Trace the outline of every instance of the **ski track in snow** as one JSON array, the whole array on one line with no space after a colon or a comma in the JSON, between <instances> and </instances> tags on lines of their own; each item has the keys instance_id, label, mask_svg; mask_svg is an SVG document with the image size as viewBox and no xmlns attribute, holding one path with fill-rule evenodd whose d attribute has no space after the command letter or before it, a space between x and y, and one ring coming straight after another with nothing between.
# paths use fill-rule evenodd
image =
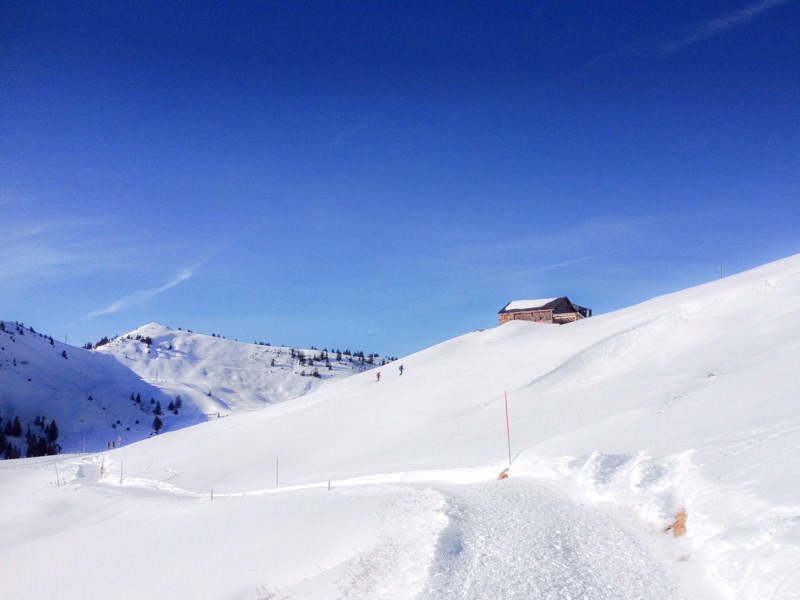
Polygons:
<instances>
[{"instance_id":1,"label":"ski track in snow","mask_svg":"<svg viewBox=\"0 0 800 600\"><path fill-rule=\"evenodd\" d=\"M685 598L672 581L663 558L659 560L629 532L599 508L578 503L558 489L525 476L504 480L487 480L484 473L474 472L461 483L455 482L466 474L453 473L438 481L434 473L421 473L387 474L336 482L335 487L362 487L364 492L379 490L396 498L386 504L379 534L380 542L347 562L329 584L342 599L406 599L432 600L501 598L505 600L590 598L594 600L672 599ZM85 483L136 494L146 491L197 500L209 497L159 481L126 478L120 486L111 463L104 477L89 476ZM328 482L216 495L218 500L297 492L327 486ZM303 598L306 582L281 591L281 598Z\"/></svg>"},{"instance_id":2,"label":"ski track in snow","mask_svg":"<svg viewBox=\"0 0 800 600\"><path fill-rule=\"evenodd\" d=\"M594 599L681 598L661 564L638 542L605 514L594 508L578 504L561 492L521 478L459 487L453 486L442 490L448 497L446 513L450 522L440 536L429 579L420 599L502 598L506 600L535 598L542 599L590 598Z\"/></svg>"}]
</instances>

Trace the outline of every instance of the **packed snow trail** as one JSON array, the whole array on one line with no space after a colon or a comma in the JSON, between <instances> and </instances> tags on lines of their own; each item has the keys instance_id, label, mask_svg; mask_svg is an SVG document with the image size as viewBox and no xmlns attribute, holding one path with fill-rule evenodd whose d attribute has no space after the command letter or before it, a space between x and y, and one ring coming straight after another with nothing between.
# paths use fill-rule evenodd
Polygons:
<instances>
[{"instance_id":1,"label":"packed snow trail","mask_svg":"<svg viewBox=\"0 0 800 600\"><path fill-rule=\"evenodd\" d=\"M368 541L352 544L353 554L308 577L289 585L276 573L267 578L282 598L303 598L457 600L500 598L505 600L524 599L657 600L695 597L712 598L714 593L706 588L691 595L675 585L679 580L666 557L654 554L613 516L594 505L581 504L557 488L524 476L501 480L475 481L475 472L461 471L450 473L429 473L432 479L403 482L390 475L334 483L332 502L343 492L354 502L377 502L381 508L375 513ZM273 512L272 498L287 498L302 503L309 493L324 500L325 484L223 494L216 509L239 506L228 501L249 499L248 506L261 496ZM162 483L152 490L167 497L191 497L199 499L203 496ZM142 486L149 488L148 482L134 481L118 488L112 477L104 481L122 493L137 494Z\"/></svg>"},{"instance_id":2,"label":"packed snow trail","mask_svg":"<svg viewBox=\"0 0 800 600\"><path fill-rule=\"evenodd\" d=\"M663 562L650 555L646 548L612 519L595 507L578 504L563 493L524 478L437 489L448 498L446 508L449 524L440 535L435 556L424 591L417 597L422 600L501 598L505 600L522 599L558 599L589 598L593 600L646 598L651 600L682 598Z\"/></svg>"}]
</instances>

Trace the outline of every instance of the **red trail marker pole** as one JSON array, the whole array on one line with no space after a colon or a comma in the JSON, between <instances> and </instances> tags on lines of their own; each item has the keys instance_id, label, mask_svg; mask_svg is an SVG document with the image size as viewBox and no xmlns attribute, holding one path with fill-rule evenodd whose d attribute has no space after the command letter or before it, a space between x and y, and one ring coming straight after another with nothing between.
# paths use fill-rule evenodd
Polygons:
<instances>
[{"instance_id":1,"label":"red trail marker pole","mask_svg":"<svg viewBox=\"0 0 800 600\"><path fill-rule=\"evenodd\" d=\"M511 453L510 430L509 421L508 400L507 391L504 392L505 400L505 404L506 426L507 432L508 454L508 458L509 468L511 465Z\"/></svg>"}]
</instances>

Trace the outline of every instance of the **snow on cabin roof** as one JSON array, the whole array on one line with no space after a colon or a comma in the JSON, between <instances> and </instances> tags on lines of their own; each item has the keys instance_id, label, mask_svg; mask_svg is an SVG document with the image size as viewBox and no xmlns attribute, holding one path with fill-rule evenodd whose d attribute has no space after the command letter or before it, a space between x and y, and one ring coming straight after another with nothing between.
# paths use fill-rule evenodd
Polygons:
<instances>
[{"instance_id":1,"label":"snow on cabin roof","mask_svg":"<svg viewBox=\"0 0 800 600\"><path fill-rule=\"evenodd\" d=\"M547 304L557 299L557 297L552 298L510 301L503 309L503 311L526 310L531 310L542 307Z\"/></svg>"}]
</instances>

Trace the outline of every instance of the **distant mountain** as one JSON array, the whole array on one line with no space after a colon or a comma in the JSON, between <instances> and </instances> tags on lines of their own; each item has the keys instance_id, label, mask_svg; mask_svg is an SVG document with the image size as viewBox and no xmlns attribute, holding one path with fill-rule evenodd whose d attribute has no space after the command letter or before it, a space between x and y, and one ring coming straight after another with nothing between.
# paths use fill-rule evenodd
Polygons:
<instances>
[{"instance_id":1,"label":"distant mountain","mask_svg":"<svg viewBox=\"0 0 800 600\"><path fill-rule=\"evenodd\" d=\"M93 350L69 346L18 322L0 321L0 459L17 451L24 458L29 452L29 430L35 437L46 439L52 422L56 422L58 437L51 442L47 453L92 452L138 441L156 434L155 419L160 418L159 432L172 431L232 412L252 410L301 396L354 373L364 372L384 361L376 355L252 344L150 324L113 339L103 339ZM18 419L20 436L11 431L3 443L4 427Z\"/></svg>"},{"instance_id":2,"label":"distant mountain","mask_svg":"<svg viewBox=\"0 0 800 600\"><path fill-rule=\"evenodd\" d=\"M186 403L176 411L169 412L168 407L175 397L145 382L136 374L108 356L63 344L20 323L0 321L0 416L3 425L18 418L24 435L9 437L7 441L26 455L27 429L44 434L38 422L56 422L59 434L56 442L64 452L98 451L112 445L126 444L146 438L155 433L153 425L159 404L161 408L161 431L174 430L206 420L193 403Z\"/></svg>"},{"instance_id":3,"label":"distant mountain","mask_svg":"<svg viewBox=\"0 0 800 600\"><path fill-rule=\"evenodd\" d=\"M376 355L365 356L361 351L352 355L332 350L302 349L229 340L218 336L173 329L157 323L152 323L96 346L94 353L111 357L140 376L143 380L172 397L180 396L210 417L226 415L230 412L260 409L268 405L296 398L325 386L331 382L370 369L384 361Z\"/></svg>"}]
</instances>

